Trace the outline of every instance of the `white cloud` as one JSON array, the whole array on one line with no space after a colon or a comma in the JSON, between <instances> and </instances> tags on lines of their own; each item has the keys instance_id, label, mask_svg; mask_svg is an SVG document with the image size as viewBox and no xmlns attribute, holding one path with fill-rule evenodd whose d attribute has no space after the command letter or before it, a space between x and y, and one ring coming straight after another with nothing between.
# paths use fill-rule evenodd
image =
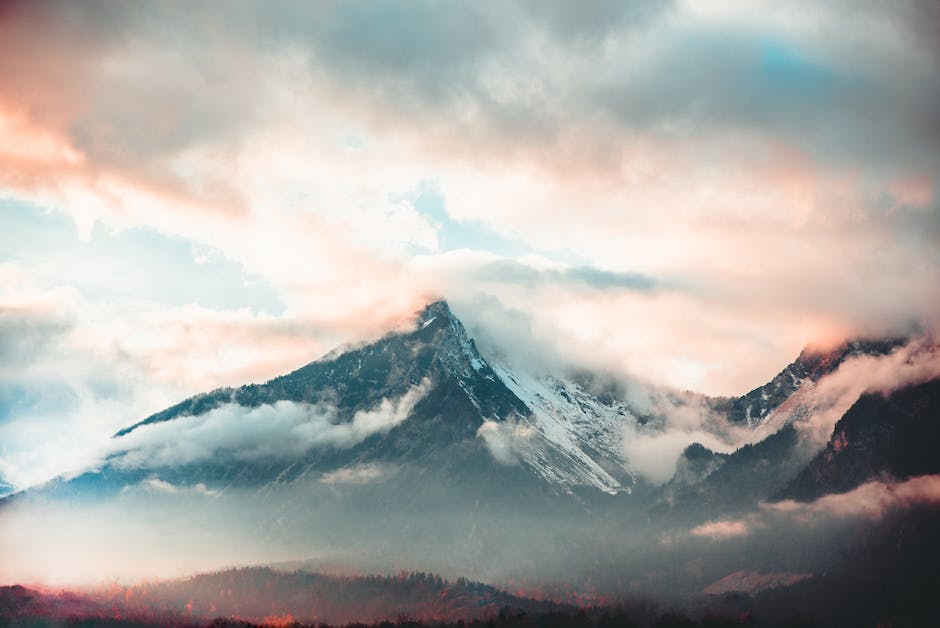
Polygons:
<instances>
[{"instance_id":1,"label":"white cloud","mask_svg":"<svg viewBox=\"0 0 940 628\"><path fill-rule=\"evenodd\" d=\"M716 452L729 453L745 445L760 441L792 422L809 447L822 448L828 440L836 423L864 393L889 394L897 389L940 377L940 347L937 343L936 330L931 330L884 356L862 355L846 359L836 370L814 382L807 380L795 394L767 416L762 423L753 428L744 425L732 424L711 410L702 397L692 394L653 394L650 403L651 409L663 418L644 425L629 422L625 425L623 441L626 456L634 468L655 484L666 482L673 476L679 456L688 445L697 442Z\"/></svg>"},{"instance_id":2,"label":"white cloud","mask_svg":"<svg viewBox=\"0 0 940 628\"><path fill-rule=\"evenodd\" d=\"M690 533L695 536L707 537L713 540L721 540L744 536L750 532L750 527L747 522L740 520L717 520L702 524L693 528Z\"/></svg>"},{"instance_id":3,"label":"white cloud","mask_svg":"<svg viewBox=\"0 0 940 628\"><path fill-rule=\"evenodd\" d=\"M482 438L493 458L501 464L512 466L520 463L520 453L532 447L532 440L536 435L536 431L532 426L511 418L503 421L484 420L483 424L477 429L477 436Z\"/></svg>"},{"instance_id":4,"label":"white cloud","mask_svg":"<svg viewBox=\"0 0 940 628\"><path fill-rule=\"evenodd\" d=\"M169 421L140 426L128 434L115 440L113 446L119 453L111 462L117 466L127 468L158 468L198 463L223 454L237 460L251 461L268 457L283 458L299 455L315 447L349 448L375 434L386 432L406 420L417 402L425 395L431 384L426 379L395 400L383 399L374 409L357 411L350 419L344 420L336 408L327 404L314 405L284 401L252 407L229 403L199 415L182 417Z\"/></svg>"},{"instance_id":5,"label":"white cloud","mask_svg":"<svg viewBox=\"0 0 940 628\"><path fill-rule=\"evenodd\" d=\"M809 386L796 400L800 407L788 410L806 415L794 423L806 438L820 446L826 443L832 434L835 424L863 393L889 394L896 390L940 377L940 348L936 329L916 338L885 356L860 356L846 360L835 372L823 378L814 386Z\"/></svg>"},{"instance_id":6,"label":"white cloud","mask_svg":"<svg viewBox=\"0 0 940 628\"><path fill-rule=\"evenodd\" d=\"M845 493L827 495L811 502L801 502L789 500L764 504L762 508L765 512L784 517L800 523L809 524L833 518L866 518L876 520L880 519L892 509L905 508L921 503L936 504L940 503L940 475L925 475L895 483L879 481L871 481Z\"/></svg>"},{"instance_id":7,"label":"white cloud","mask_svg":"<svg viewBox=\"0 0 940 628\"><path fill-rule=\"evenodd\" d=\"M320 479L321 483L332 485L361 484L367 484L386 479L394 470L384 465L372 463L373 464L360 464L342 468L324 474Z\"/></svg>"},{"instance_id":8,"label":"white cloud","mask_svg":"<svg viewBox=\"0 0 940 628\"><path fill-rule=\"evenodd\" d=\"M672 478L675 473L678 460L684 449L693 443L700 443L713 450L728 452L736 448L704 429L689 430L668 426L664 428L648 428L631 423L625 425L623 440L625 455L631 466L648 480L656 484L662 484Z\"/></svg>"},{"instance_id":9,"label":"white cloud","mask_svg":"<svg viewBox=\"0 0 940 628\"><path fill-rule=\"evenodd\" d=\"M124 493L138 489L147 492L168 494L172 495L187 494L209 496L217 496L219 492L208 488L204 483L200 483L190 486L181 486L170 483L155 476L151 476L134 485L125 487L122 491Z\"/></svg>"},{"instance_id":10,"label":"white cloud","mask_svg":"<svg viewBox=\"0 0 940 628\"><path fill-rule=\"evenodd\" d=\"M170 272L140 251L130 250L103 266L75 247L50 266L35 248L41 225L5 249L57 289L78 292L67 341L52 347L46 367L69 379L84 356L99 374L115 369L133 390L103 395L122 405L125 423L192 393L278 374L339 344L374 337L404 320L432 293L468 303L468 315L487 320L483 296L529 316L533 340L506 342L524 360L565 361L708 393L738 394L768 379L810 340L864 330L888 331L940 312L937 203L936 102L940 87L932 19L918 2L860 8L804 2L773 9L682 1L644 9L531 10L524 5L466 7L458 17L401 6L402 17L377 39L359 25L379 18L374 5L228 11L132 8L102 20L95 6L37 11L16 6L0 26L0 194L69 215L88 248L96 248L95 225L114 231L149 230L213 253L269 287L285 311L272 315L173 305L135 292L131 268ZM6 438L0 461L21 484L43 478L88 423L117 422L120 416L90 412L56 423L34 412L23 420L47 425L44 438ZM554 281L525 286L478 276L492 261L540 261L560 276L582 266L613 275L650 277L674 288L660 293ZM442 229L415 200L415 189L435 181L456 230L489 229L459 256L445 250ZM509 239L523 251L502 255L492 242ZM27 451L29 444L59 440L55 452ZM177 34L172 51L159 42L163 29ZM88 283L110 292L107 299L90 294ZM209 281L208 291L238 291Z\"/></svg>"}]
</instances>

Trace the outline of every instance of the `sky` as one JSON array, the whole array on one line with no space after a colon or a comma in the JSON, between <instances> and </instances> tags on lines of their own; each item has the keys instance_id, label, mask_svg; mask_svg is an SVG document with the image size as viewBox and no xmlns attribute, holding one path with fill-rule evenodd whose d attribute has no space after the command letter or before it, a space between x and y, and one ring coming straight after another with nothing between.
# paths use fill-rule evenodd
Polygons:
<instances>
[{"instance_id":1,"label":"sky","mask_svg":"<svg viewBox=\"0 0 940 628\"><path fill-rule=\"evenodd\" d=\"M195 392L268 379L309 362L340 344L363 342L406 324L428 300L445 297L481 344L533 369L588 368L709 394L742 394L770 378L808 345L827 345L849 336L897 333L936 323L940 309L940 5L927 1L743 2L362 2L3 2L0 14L0 481L23 487L80 465L114 431Z\"/></svg>"}]
</instances>

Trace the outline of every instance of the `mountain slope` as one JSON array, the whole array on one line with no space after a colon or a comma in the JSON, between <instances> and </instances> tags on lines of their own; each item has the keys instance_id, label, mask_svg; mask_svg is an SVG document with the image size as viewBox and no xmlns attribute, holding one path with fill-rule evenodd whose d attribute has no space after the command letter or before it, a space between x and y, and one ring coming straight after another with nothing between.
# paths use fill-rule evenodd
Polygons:
<instances>
[{"instance_id":1,"label":"mountain slope","mask_svg":"<svg viewBox=\"0 0 940 628\"><path fill-rule=\"evenodd\" d=\"M940 473L940 383L939 379L897 390L886 396L876 393L864 394L838 422L827 445L781 493L782 497L803 500L815 499L829 493L847 492L874 478L886 476L890 479L901 480L920 475Z\"/></svg>"}]
</instances>

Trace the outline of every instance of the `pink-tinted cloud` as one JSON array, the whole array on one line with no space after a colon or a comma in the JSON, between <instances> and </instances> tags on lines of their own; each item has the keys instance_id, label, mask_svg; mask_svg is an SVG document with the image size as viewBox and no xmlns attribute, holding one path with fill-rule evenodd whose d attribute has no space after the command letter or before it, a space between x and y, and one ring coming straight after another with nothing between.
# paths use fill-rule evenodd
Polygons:
<instances>
[{"instance_id":1,"label":"pink-tinted cloud","mask_svg":"<svg viewBox=\"0 0 940 628\"><path fill-rule=\"evenodd\" d=\"M887 395L900 388L918 384L940 377L940 346L937 342L936 330L932 329L923 335L914 338L908 343L885 356L860 356L847 360L833 373L823 378L813 386L804 387L785 407L781 407L770 420L772 425L777 426L775 419L784 420L796 415L795 427L810 441L821 447L828 440L836 423L864 392Z\"/></svg>"},{"instance_id":2,"label":"pink-tinted cloud","mask_svg":"<svg viewBox=\"0 0 940 628\"><path fill-rule=\"evenodd\" d=\"M929 475L916 477L899 483L872 481L846 493L827 495L815 501L806 503L787 500L767 504L763 507L770 513L782 514L798 522L810 522L823 518L865 517L871 519L880 519L890 510L908 508L916 504L940 504L940 476Z\"/></svg>"},{"instance_id":3,"label":"pink-tinted cloud","mask_svg":"<svg viewBox=\"0 0 940 628\"><path fill-rule=\"evenodd\" d=\"M749 534L750 530L749 524L742 520L717 520L697 526L690 531L693 536L706 537L716 541L731 538L740 537Z\"/></svg>"},{"instance_id":4,"label":"pink-tinted cloud","mask_svg":"<svg viewBox=\"0 0 940 628\"><path fill-rule=\"evenodd\" d=\"M723 542L758 535L781 534L792 528L811 532L815 529L824 529L833 525L850 525L861 520L881 520L889 512L907 509L919 504L940 504L940 476L928 475L897 482L875 480L868 482L849 492L826 495L812 502L802 502L791 500L762 503L759 508L740 517L709 521L694 527L688 531L690 537L705 539L715 542ZM672 535L664 537L664 542L676 542L677 536Z\"/></svg>"},{"instance_id":5,"label":"pink-tinted cloud","mask_svg":"<svg viewBox=\"0 0 940 628\"><path fill-rule=\"evenodd\" d=\"M0 14L0 178L1 194L69 215L92 247L94 229L153 231L213 252L271 287L284 307L280 314L217 311L78 295L69 314L76 326L61 351L86 350L123 364L153 385L153 404L181 392L173 378L209 388L284 371L339 342L364 340L402 323L432 295L451 298L470 322L512 329L515 313L527 318L526 335L501 336L506 348L544 369L562 362L710 393L738 394L769 379L807 343L855 334L903 330L940 312L937 183L937 53L930 8L916 1L886 7L804 3L769 9L688 1L570 10L472 4L445 12L359 2L269 6L248 2L217 6L3 3ZM461 250L447 250L440 222L417 199L430 182L440 193L441 210L455 228L489 233ZM68 277L27 261L36 280L55 289L80 290ZM495 264L509 261L537 282L492 272ZM29 261L30 238L23 238L11 255ZM500 252L495 241L512 241L521 254ZM153 263L128 253L126 265Z\"/></svg>"}]
</instances>

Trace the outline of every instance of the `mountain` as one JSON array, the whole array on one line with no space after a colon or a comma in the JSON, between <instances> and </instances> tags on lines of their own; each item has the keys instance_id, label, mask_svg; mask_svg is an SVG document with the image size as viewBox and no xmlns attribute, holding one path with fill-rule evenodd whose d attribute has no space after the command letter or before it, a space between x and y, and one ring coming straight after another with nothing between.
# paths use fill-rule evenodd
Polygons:
<instances>
[{"instance_id":1,"label":"mountain","mask_svg":"<svg viewBox=\"0 0 940 628\"><path fill-rule=\"evenodd\" d=\"M335 567L366 572L406 569L465 575L490 582L530 582L535 573L546 582L610 591L667 591L670 596L692 595L732 574L806 574L825 569L833 553L851 547L819 536L829 532L796 530L775 536L763 519L768 502L783 496L810 499L850 488L885 472L897 478L937 471L931 466L938 390L928 386L883 397L865 394L871 365L903 369L915 357L901 339L855 340L824 352L806 350L770 382L739 398L714 399L651 387L642 410L634 407L626 388L592 372L536 374L493 355L484 355L447 304L438 300L417 313L414 324L366 344L336 351L271 381L199 394L117 431L99 465L76 477L63 478L1 501L35 508L36 518L14 527L20 537L0 538L0 551L18 551L22 570L37 562L22 548L32 532L46 554L71 553L73 538L84 558L68 562L77 569L101 555L115 555L116 570L142 565L177 575L184 555L187 573L233 565L275 565L298 561L313 570ZM656 456L671 464L675 443L690 443L690 435L701 436L721 452L696 443L681 452L672 479L659 486L636 470ZM61 533L43 526L61 506L70 534L54 549L46 549ZM649 448L630 461L628 438L649 443ZM779 544L791 534L806 544L799 552Z\"/></svg>"},{"instance_id":2,"label":"mountain","mask_svg":"<svg viewBox=\"0 0 940 628\"><path fill-rule=\"evenodd\" d=\"M691 445L684 451L677 464L677 472L671 481L662 487L661 494L653 508L653 512L660 516L671 514L673 520L688 521L703 520L716 514L727 516L752 509L755 504L776 494L803 468L816 450L801 443L797 429L792 424L788 424L757 443L744 445L730 454L718 454L698 444Z\"/></svg>"},{"instance_id":3,"label":"mountain","mask_svg":"<svg viewBox=\"0 0 940 628\"><path fill-rule=\"evenodd\" d=\"M898 390L888 395L869 393L862 395L836 424L832 436L824 449L781 492L781 497L809 501L830 493L845 493L872 479L903 480L916 476L940 473L940 396L940 378Z\"/></svg>"},{"instance_id":4,"label":"mountain","mask_svg":"<svg viewBox=\"0 0 940 628\"><path fill-rule=\"evenodd\" d=\"M217 457L208 465L200 465L201 480L257 486L277 480L283 483L300 477L387 464L415 464L458 482L470 476L484 477L496 468L520 466L552 488L566 493L587 486L612 494L629 489L634 480L621 450L619 427L630 412L622 402L601 403L576 384L558 379L537 380L485 359L445 301L429 304L418 316L413 330L388 334L377 342L338 354L332 354L267 383L221 389L186 400L115 433L116 447L147 427L169 422L181 423L222 410L288 407L284 402L328 410L331 425L349 425L362 437L354 442L325 438L323 446L277 462L275 454L249 466L244 459L230 465ZM397 410L397 419L383 427L376 424L383 407Z\"/></svg>"},{"instance_id":5,"label":"mountain","mask_svg":"<svg viewBox=\"0 0 940 628\"><path fill-rule=\"evenodd\" d=\"M730 421L751 425L766 420L773 411L785 402L807 382L817 382L823 377L832 373L848 359L865 355L870 356L880 356L885 355L901 346L908 340L904 337L891 337L887 338L864 338L849 340L829 350L804 349L795 361L789 364L769 382L739 397L714 399L712 405L715 410L726 415Z\"/></svg>"},{"instance_id":6,"label":"mountain","mask_svg":"<svg viewBox=\"0 0 940 628\"><path fill-rule=\"evenodd\" d=\"M786 587L781 587L760 592L753 598L737 595L736 606L743 601L747 607L746 613L760 624L762 619L773 625L806 625L853 628L859 626L901 626L920 627L940 625L940 606L936 604L937 566L940 556L940 508L916 503L912 508L887 514L885 520L859 532L851 547L839 553L824 571Z\"/></svg>"},{"instance_id":7,"label":"mountain","mask_svg":"<svg viewBox=\"0 0 940 628\"><path fill-rule=\"evenodd\" d=\"M806 426L818 417L826 415L842 416L856 399L851 394L826 392L826 386L841 366L856 358L882 358L903 347L909 341L901 336L877 339L853 339L825 351L806 349L768 383L738 398L720 398L709 400L709 408L727 417L729 423L748 427L755 438L729 453L715 453L697 442L689 446L679 458L675 475L662 489L653 512L681 511L687 517L700 517L709 512L728 514L750 509L757 501L780 497L817 455L824 455L823 446L808 435ZM915 405L907 409L915 416L922 416L922 407ZM890 425L892 419L886 415L875 420L877 424Z\"/></svg>"},{"instance_id":8,"label":"mountain","mask_svg":"<svg viewBox=\"0 0 940 628\"><path fill-rule=\"evenodd\" d=\"M196 395L116 432L111 453L98 468L69 481L59 480L43 488L48 494L115 494L142 483L164 482L172 486L203 486L208 492L243 488L270 494L296 483L360 484L392 478L401 486L429 472L439 486L428 493L456 486L464 497L479 500L552 500L564 494L595 502L597 492L611 496L651 487L634 472L623 447L627 427L661 423L665 419L633 410L624 392L589 373L537 376L482 355L446 302L437 300L418 313L412 329L390 333L375 342L333 353L270 381ZM753 429L753 437L732 453L718 454L696 444L680 456L674 478L662 489L651 492L670 510L743 507L782 491L821 448L799 437L793 424L822 410L812 394L817 384L853 357L886 355L905 343L902 338L852 340L827 351L805 350L768 383L737 398L704 399L704 408L720 421ZM432 483L425 478L407 490L418 495Z\"/></svg>"},{"instance_id":9,"label":"mountain","mask_svg":"<svg viewBox=\"0 0 940 628\"><path fill-rule=\"evenodd\" d=\"M267 383L220 389L194 396L118 431L111 439L109 452L97 466L75 477L61 478L6 500L24 504L52 502L91 511L84 520L107 519L107 524L88 531L110 552L106 530L119 522L123 531L134 525L161 540L185 538L185 551L202 555L213 545L238 548L238 552L198 563L207 567L311 558L364 571L381 571L390 565L481 578L538 572L557 577L564 572L585 579L599 548L600 529L627 524L623 513L635 508L635 500L623 499L638 484L622 448L623 426L633 419L625 402L609 392L596 396L586 382L564 377L535 377L484 356L446 303L440 300L421 310L410 328L390 333L374 342L332 353ZM562 555L580 556L582 571L562 559ZM134 560L139 564L162 559L146 555ZM134 539L134 552L147 545Z\"/></svg>"}]
</instances>

